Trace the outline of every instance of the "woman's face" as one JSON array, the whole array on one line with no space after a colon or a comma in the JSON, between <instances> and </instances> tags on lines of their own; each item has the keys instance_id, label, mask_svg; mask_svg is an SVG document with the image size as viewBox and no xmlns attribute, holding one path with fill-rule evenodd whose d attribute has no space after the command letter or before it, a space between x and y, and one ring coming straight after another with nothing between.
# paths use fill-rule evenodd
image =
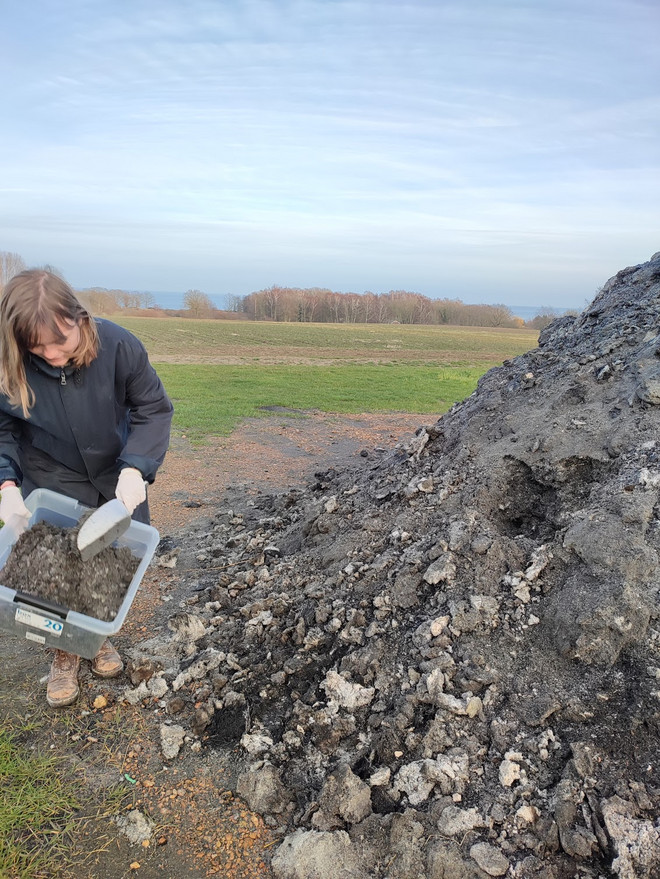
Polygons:
<instances>
[{"instance_id":1,"label":"woman's face","mask_svg":"<svg viewBox=\"0 0 660 879\"><path fill-rule=\"evenodd\" d=\"M36 354L53 367L62 367L66 365L78 348L80 343L80 328L78 323L71 321L57 320L56 322L64 338L59 338L49 329L43 328L39 336L37 344L29 349L31 353Z\"/></svg>"}]
</instances>

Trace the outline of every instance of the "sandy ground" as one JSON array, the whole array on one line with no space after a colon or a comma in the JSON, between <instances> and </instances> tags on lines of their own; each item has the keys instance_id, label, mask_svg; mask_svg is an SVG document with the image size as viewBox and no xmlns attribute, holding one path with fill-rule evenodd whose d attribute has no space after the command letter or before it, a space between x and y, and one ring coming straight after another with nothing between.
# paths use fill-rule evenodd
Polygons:
<instances>
[{"instance_id":1,"label":"sandy ground","mask_svg":"<svg viewBox=\"0 0 660 879\"><path fill-rule=\"evenodd\" d=\"M358 459L361 451L377 447L390 448L402 438L413 433L419 426L433 421L433 416L408 414L340 416L314 412L295 414L282 410L267 417L246 419L229 437L213 439L203 446L193 447L185 437L173 438L170 451L149 494L153 524L163 535L203 515L199 508L189 507L185 503L215 504L226 486L242 484L249 493L276 491L305 484L320 469L348 464Z\"/></svg>"}]
</instances>

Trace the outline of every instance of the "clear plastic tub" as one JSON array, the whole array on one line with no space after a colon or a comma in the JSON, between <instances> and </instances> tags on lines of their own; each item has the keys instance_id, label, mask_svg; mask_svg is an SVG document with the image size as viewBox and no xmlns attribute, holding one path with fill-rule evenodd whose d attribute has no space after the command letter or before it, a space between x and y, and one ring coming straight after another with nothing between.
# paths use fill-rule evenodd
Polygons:
<instances>
[{"instance_id":1,"label":"clear plastic tub","mask_svg":"<svg viewBox=\"0 0 660 879\"><path fill-rule=\"evenodd\" d=\"M105 639L117 633L123 624L143 576L159 542L159 532L151 526L133 521L127 530L113 545L128 547L140 562L116 616L112 621L103 621L68 609L38 597L21 593L2 585L2 570L19 535L11 526L11 522L0 529L0 629L40 645L57 648L90 659L94 657ZM61 527L73 527L89 508L70 498L47 489L36 489L24 501L31 514L30 525L45 522Z\"/></svg>"}]
</instances>

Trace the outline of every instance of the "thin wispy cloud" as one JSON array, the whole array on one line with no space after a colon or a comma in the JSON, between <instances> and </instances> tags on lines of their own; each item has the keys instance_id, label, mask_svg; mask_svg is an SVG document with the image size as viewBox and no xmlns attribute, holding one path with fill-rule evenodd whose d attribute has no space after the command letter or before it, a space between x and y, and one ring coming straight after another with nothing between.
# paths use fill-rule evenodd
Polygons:
<instances>
[{"instance_id":1,"label":"thin wispy cloud","mask_svg":"<svg viewBox=\"0 0 660 879\"><path fill-rule=\"evenodd\" d=\"M612 273L658 250L660 63L655 47L660 15L657 3L628 0L541 0L455 3L419 0L404 4L379 0L273 0L122 2L38 0L6 10L0 74L11 86L6 97L7 132L0 142L0 249L19 251L28 262L56 264L74 284L243 294L276 282L357 291L408 288L433 296L458 296L467 300L565 306L578 304Z\"/></svg>"}]
</instances>

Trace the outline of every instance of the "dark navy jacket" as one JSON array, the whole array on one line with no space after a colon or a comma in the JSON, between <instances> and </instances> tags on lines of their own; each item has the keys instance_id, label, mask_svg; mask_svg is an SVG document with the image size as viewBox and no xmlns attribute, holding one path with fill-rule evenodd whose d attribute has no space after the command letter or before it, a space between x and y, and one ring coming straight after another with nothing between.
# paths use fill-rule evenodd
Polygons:
<instances>
[{"instance_id":1,"label":"dark navy jacket","mask_svg":"<svg viewBox=\"0 0 660 879\"><path fill-rule=\"evenodd\" d=\"M114 497L119 471L125 466L136 467L150 484L167 451L173 408L141 342L128 331L109 321L97 319L100 345L98 355L88 367L52 367L37 355L27 354L25 360L26 378L37 399L26 420L20 408L12 407L5 396L0 393L0 482L11 478L23 485L24 497L35 487L51 488L93 507Z\"/></svg>"}]
</instances>

